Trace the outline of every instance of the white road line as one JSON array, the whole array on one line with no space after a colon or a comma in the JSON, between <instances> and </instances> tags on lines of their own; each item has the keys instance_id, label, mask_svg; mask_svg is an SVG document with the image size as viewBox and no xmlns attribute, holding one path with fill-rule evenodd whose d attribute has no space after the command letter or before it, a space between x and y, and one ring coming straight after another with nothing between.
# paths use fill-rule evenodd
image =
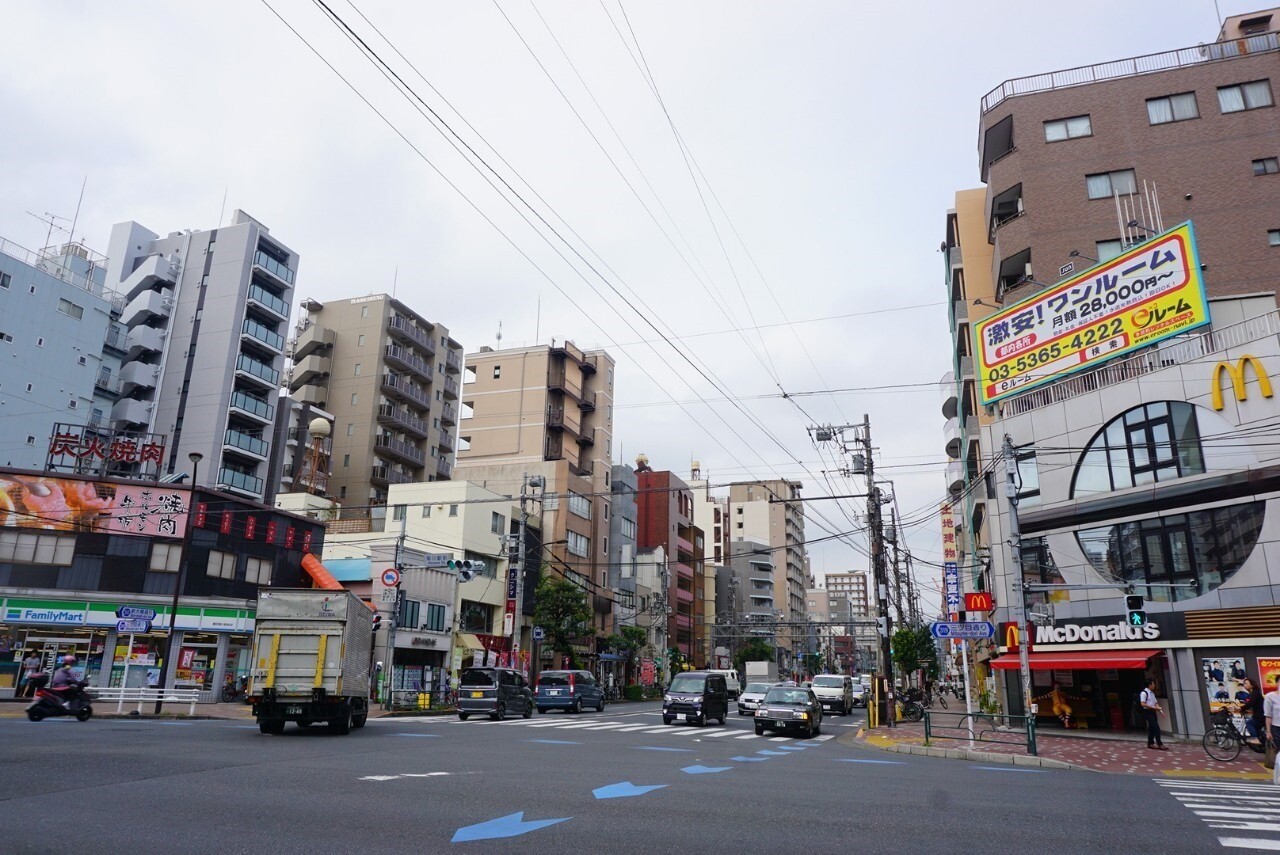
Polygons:
<instances>
[{"instance_id":1,"label":"white road line","mask_svg":"<svg viewBox=\"0 0 1280 855\"><path fill-rule=\"evenodd\" d=\"M715 737L738 735L738 731L735 729L725 728L713 732L709 732L703 735Z\"/></svg>"},{"instance_id":2,"label":"white road line","mask_svg":"<svg viewBox=\"0 0 1280 855\"><path fill-rule=\"evenodd\" d=\"M1235 819L1242 820L1258 819L1259 818L1254 812L1239 812L1204 810L1195 810L1194 813L1198 816L1208 819L1229 820Z\"/></svg>"},{"instance_id":3,"label":"white road line","mask_svg":"<svg viewBox=\"0 0 1280 855\"><path fill-rule=\"evenodd\" d=\"M735 737L738 739L755 739L762 738L761 736L754 734L747 734Z\"/></svg>"},{"instance_id":4,"label":"white road line","mask_svg":"<svg viewBox=\"0 0 1280 855\"><path fill-rule=\"evenodd\" d=\"M645 730L650 726L648 725L636 725L632 724L621 727L617 732L621 733L624 732L631 732Z\"/></svg>"},{"instance_id":5,"label":"white road line","mask_svg":"<svg viewBox=\"0 0 1280 855\"><path fill-rule=\"evenodd\" d=\"M1261 808L1251 804L1236 804L1204 803L1181 800L1183 804L1194 811L1198 812L1202 810L1211 811L1231 810L1236 809L1240 810L1247 809L1251 816L1263 816L1270 819L1272 815L1280 815L1280 808Z\"/></svg>"},{"instance_id":6,"label":"white road line","mask_svg":"<svg viewBox=\"0 0 1280 855\"><path fill-rule=\"evenodd\" d=\"M1229 848L1239 848L1272 851L1280 851L1280 841L1258 838L1218 837L1219 841L1222 846Z\"/></svg>"},{"instance_id":7,"label":"white road line","mask_svg":"<svg viewBox=\"0 0 1280 855\"><path fill-rule=\"evenodd\" d=\"M619 728L623 727L624 725L620 723L593 723L586 726L592 730L605 730Z\"/></svg>"},{"instance_id":8,"label":"white road line","mask_svg":"<svg viewBox=\"0 0 1280 855\"><path fill-rule=\"evenodd\" d=\"M1193 799L1205 799L1239 801L1248 803L1273 804L1280 804L1280 797L1270 797L1246 795L1233 793L1224 795L1218 795L1205 792L1174 793L1181 802L1183 796Z\"/></svg>"},{"instance_id":9,"label":"white road line","mask_svg":"<svg viewBox=\"0 0 1280 855\"><path fill-rule=\"evenodd\" d=\"M1210 821L1209 825L1214 828L1237 830L1262 831L1280 831L1280 823L1248 822L1216 822Z\"/></svg>"},{"instance_id":10,"label":"white road line","mask_svg":"<svg viewBox=\"0 0 1280 855\"><path fill-rule=\"evenodd\" d=\"M833 738L834 738L834 734L826 734L815 737L812 741L815 742L824 742Z\"/></svg>"},{"instance_id":11,"label":"white road line","mask_svg":"<svg viewBox=\"0 0 1280 855\"><path fill-rule=\"evenodd\" d=\"M1190 787L1220 790L1233 789L1243 789L1261 791L1274 791L1274 784L1259 784L1244 782L1227 782L1201 781L1177 779L1156 779L1159 784L1168 788L1179 788Z\"/></svg>"}]
</instances>

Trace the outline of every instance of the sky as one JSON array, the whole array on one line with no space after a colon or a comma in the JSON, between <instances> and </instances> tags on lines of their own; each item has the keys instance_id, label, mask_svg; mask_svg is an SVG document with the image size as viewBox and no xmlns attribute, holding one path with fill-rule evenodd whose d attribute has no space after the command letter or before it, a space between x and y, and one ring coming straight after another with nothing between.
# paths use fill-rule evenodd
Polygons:
<instances>
[{"instance_id":1,"label":"sky","mask_svg":"<svg viewBox=\"0 0 1280 855\"><path fill-rule=\"evenodd\" d=\"M0 15L8 34L0 83L0 236L32 250L46 244L48 216L101 253L113 223L134 219L156 232L212 228L243 208L301 256L294 302L391 293L473 349L561 340L609 350L618 361L613 458L687 475L695 459L712 483L783 476L804 482L809 539L851 533L810 547L814 574L867 569L862 500L816 500L824 495L866 494L865 481L842 476L848 455L812 441L808 427L870 422L878 476L892 480L927 609L940 598L938 505L945 497L941 376L950 369L946 276L939 247L956 190L980 186L976 154L979 98L1008 78L1211 42L1220 24L1213 0L1179 0L1152 6L1083 0L1065 6L1022 0L968 0L918 3L605 0L325 1L412 92L381 75L314 0L221 0L215 3L64 3L6 0ZM1261 3L1218 0L1224 17L1263 7Z\"/></svg>"}]
</instances>

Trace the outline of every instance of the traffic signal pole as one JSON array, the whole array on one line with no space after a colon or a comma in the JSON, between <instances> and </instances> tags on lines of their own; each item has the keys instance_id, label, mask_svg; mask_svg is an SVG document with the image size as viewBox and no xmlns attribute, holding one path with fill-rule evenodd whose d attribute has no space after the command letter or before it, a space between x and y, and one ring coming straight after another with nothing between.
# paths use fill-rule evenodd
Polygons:
<instances>
[{"instance_id":1,"label":"traffic signal pole","mask_svg":"<svg viewBox=\"0 0 1280 855\"><path fill-rule=\"evenodd\" d=\"M885 686L885 724L892 729L896 723L896 707L891 646L892 624L889 609L888 578L882 523L880 491L875 482L869 415L864 414L864 421L859 439L863 444L865 453L865 470L868 492L868 535L877 594L879 614L882 624L880 644Z\"/></svg>"},{"instance_id":2,"label":"traffic signal pole","mask_svg":"<svg viewBox=\"0 0 1280 855\"><path fill-rule=\"evenodd\" d=\"M1016 623L1019 628L1019 660L1024 716L1033 716L1032 691L1029 657L1029 648L1032 635L1031 625L1026 602L1026 585L1022 570L1020 531L1018 513L1018 472L1016 451L1010 435L1005 434L1002 451L1006 466L1006 493L1009 511L1009 540L1012 572L1016 574L1014 581L1018 593L1015 602L1017 610Z\"/></svg>"}]
</instances>

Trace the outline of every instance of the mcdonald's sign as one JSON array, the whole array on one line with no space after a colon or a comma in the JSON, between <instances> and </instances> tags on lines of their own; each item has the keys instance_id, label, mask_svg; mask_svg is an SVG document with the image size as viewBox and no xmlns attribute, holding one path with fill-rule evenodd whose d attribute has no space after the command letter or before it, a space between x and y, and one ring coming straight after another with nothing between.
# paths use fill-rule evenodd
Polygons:
<instances>
[{"instance_id":1,"label":"mcdonald's sign","mask_svg":"<svg viewBox=\"0 0 1280 855\"><path fill-rule=\"evenodd\" d=\"M1016 622L1004 622L999 625L997 633L997 639L1003 642L1003 647L1009 652L1018 652L1020 644L1020 640L1023 633ZM1032 649L1029 643L1028 650Z\"/></svg>"},{"instance_id":2,"label":"mcdonald's sign","mask_svg":"<svg viewBox=\"0 0 1280 855\"><path fill-rule=\"evenodd\" d=\"M1267 372L1258 358L1247 354L1241 356L1234 366L1228 361L1217 362L1211 374L1212 405L1215 410L1220 411L1224 408L1224 400L1222 382L1222 375L1224 371L1230 379L1237 401L1243 402L1247 399L1246 380L1246 367L1251 365L1258 381L1259 390L1264 398L1273 397L1273 391Z\"/></svg>"},{"instance_id":3,"label":"mcdonald's sign","mask_svg":"<svg viewBox=\"0 0 1280 855\"><path fill-rule=\"evenodd\" d=\"M991 611L993 608L993 598L991 592L970 592L965 594L965 611Z\"/></svg>"}]
</instances>

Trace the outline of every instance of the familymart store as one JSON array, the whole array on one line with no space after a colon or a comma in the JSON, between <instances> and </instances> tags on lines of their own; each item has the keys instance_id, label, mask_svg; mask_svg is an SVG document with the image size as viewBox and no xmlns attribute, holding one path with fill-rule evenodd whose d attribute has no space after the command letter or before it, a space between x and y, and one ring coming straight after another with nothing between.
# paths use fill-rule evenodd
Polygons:
<instances>
[{"instance_id":1,"label":"familymart store","mask_svg":"<svg viewBox=\"0 0 1280 855\"><path fill-rule=\"evenodd\" d=\"M144 595L125 598L95 598L0 597L0 697L13 697L21 681L22 661L35 654L43 671L51 672L62 655L75 654L80 675L92 687L141 687L159 685L162 668L169 667L169 685L201 689L200 702L217 702L224 684L248 674L254 611L249 602L186 597L177 614L172 663L162 662L164 642L170 624L171 602ZM154 618L137 622L136 616L152 613Z\"/></svg>"}]
</instances>

